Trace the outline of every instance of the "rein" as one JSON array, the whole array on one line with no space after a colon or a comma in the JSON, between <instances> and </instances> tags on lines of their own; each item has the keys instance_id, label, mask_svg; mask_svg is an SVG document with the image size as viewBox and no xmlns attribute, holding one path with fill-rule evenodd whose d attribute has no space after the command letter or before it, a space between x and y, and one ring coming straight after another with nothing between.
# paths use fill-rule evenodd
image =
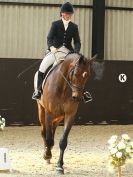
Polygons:
<instances>
[{"instance_id":1,"label":"rein","mask_svg":"<svg viewBox=\"0 0 133 177\"><path fill-rule=\"evenodd\" d=\"M68 85L71 89L73 92L73 88L75 88L79 91L83 92L83 90L84 88L73 84L70 80L69 82L68 80L64 75L61 70L59 71L62 76ZM79 59L76 61L76 63L72 71L74 70L77 65L77 63ZM61 52L63 51L58 51ZM55 56L55 58L56 58L56 57Z\"/></svg>"},{"instance_id":2,"label":"rein","mask_svg":"<svg viewBox=\"0 0 133 177\"><path fill-rule=\"evenodd\" d=\"M67 79L61 71L60 72L60 73L68 85L71 89L73 92L73 88L75 88L82 92L84 88L82 87L77 86L71 83L72 82L67 80Z\"/></svg>"},{"instance_id":3,"label":"rein","mask_svg":"<svg viewBox=\"0 0 133 177\"><path fill-rule=\"evenodd\" d=\"M82 87L75 85L65 77L65 76L60 69L59 71L61 75L68 85L72 91L73 93L73 88L75 88L79 91L82 92L82 98L85 104L86 103L87 103L93 100L92 98L92 94L91 96L90 92L86 91L84 93L84 87ZM77 63L79 59L76 61L74 68L69 72L75 71L74 70L77 65ZM54 56L56 61L57 61L55 54ZM58 51L61 52L63 51ZM63 53L65 53L64 51ZM86 100L85 98L86 96Z\"/></svg>"},{"instance_id":4,"label":"rein","mask_svg":"<svg viewBox=\"0 0 133 177\"><path fill-rule=\"evenodd\" d=\"M72 85L71 82L69 82L62 72L63 71L59 70L60 73L68 85L71 89L72 91L73 87ZM54 55L56 62L58 62L56 57L55 54L55 53L59 52L64 53L67 55L68 54L62 51L58 51L54 53ZM64 57L63 56L63 58L64 58Z\"/></svg>"}]
</instances>

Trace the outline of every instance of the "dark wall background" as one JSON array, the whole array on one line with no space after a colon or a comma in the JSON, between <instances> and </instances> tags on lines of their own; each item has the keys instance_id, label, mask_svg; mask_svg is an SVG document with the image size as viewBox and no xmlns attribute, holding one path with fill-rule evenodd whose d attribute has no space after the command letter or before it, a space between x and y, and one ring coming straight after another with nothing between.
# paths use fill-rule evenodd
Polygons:
<instances>
[{"instance_id":1,"label":"dark wall background","mask_svg":"<svg viewBox=\"0 0 133 177\"><path fill-rule=\"evenodd\" d=\"M99 80L96 79L96 76L94 71L89 81L86 86L86 90L90 91L93 97L93 101L87 104L81 103L75 120L75 124L84 124L92 122L93 123L98 123L105 120L109 123L128 122L132 123L133 121L133 62L125 61L104 61L104 70L103 77ZM31 98L33 91L33 80L35 71L37 70L41 60L21 59L0 59L0 115L6 118L8 125L16 123L27 125L32 124L38 124L37 111L36 102L33 100ZM125 73L127 76L127 81L124 83L119 82L118 77L120 73ZM36 62L38 63L33 67L27 71L22 74L19 78L17 76L26 68L30 66L35 63Z\"/></svg>"},{"instance_id":2,"label":"dark wall background","mask_svg":"<svg viewBox=\"0 0 133 177\"><path fill-rule=\"evenodd\" d=\"M89 119L95 123L96 123L100 122L104 120L109 123L133 123L133 62L123 61L105 61L104 64L105 69L103 74L103 78L100 80L95 80L94 74L87 86L90 90L93 96L93 101L90 103L85 105L81 104L78 114L78 115L82 116L82 118L86 123ZM127 80L125 83L121 83L118 78L120 73L123 73L127 75Z\"/></svg>"},{"instance_id":3,"label":"dark wall background","mask_svg":"<svg viewBox=\"0 0 133 177\"><path fill-rule=\"evenodd\" d=\"M40 62L32 68L29 70L25 72L19 77L18 77L20 73L24 71L27 67L31 66L37 60L21 59L0 59L0 79L1 83L0 90L0 115L7 118L7 123L10 124L17 122L21 124L37 123L37 113L36 104L31 98L33 90L33 82L34 74L38 67Z\"/></svg>"},{"instance_id":4,"label":"dark wall background","mask_svg":"<svg viewBox=\"0 0 133 177\"><path fill-rule=\"evenodd\" d=\"M98 123L105 120L109 123L128 122L132 123L133 121L133 61L116 61L113 58L113 61L104 61L104 34L105 12L107 10L112 10L133 11L133 8L121 7L105 7L105 0L93 0L93 6L89 6L75 5L74 8L90 8L93 10L92 25L92 56L97 53L98 55L98 62L100 66L100 70L104 69L103 77L95 76L95 69L90 80L86 85L86 89L90 91L93 97L93 101L87 104L81 103L76 117L75 123L83 124L92 122L94 123ZM38 124L36 102L31 99L33 91L33 79L35 71L38 69L41 60L23 59L5 59L0 58L0 115L6 118L8 124L12 124L16 123L23 124ZM35 3L23 3L9 2L8 4L13 5L38 6L61 6L58 4L47 4L43 3L39 4ZM125 73L127 76L127 81L124 83L119 82L118 77L120 73ZM36 62L39 62L30 69L25 72L18 78L17 76L28 67L29 67ZM7 4L7 2L3 2L0 4Z\"/></svg>"}]
</instances>

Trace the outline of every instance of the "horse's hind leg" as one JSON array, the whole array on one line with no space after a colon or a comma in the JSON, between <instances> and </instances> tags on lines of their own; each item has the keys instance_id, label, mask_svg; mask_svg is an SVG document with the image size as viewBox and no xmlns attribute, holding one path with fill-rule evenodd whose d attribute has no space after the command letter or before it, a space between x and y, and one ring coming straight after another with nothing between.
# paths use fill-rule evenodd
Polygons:
<instances>
[{"instance_id":1,"label":"horse's hind leg","mask_svg":"<svg viewBox=\"0 0 133 177\"><path fill-rule=\"evenodd\" d=\"M38 103L38 111L39 119L41 126L41 133L44 143L44 147L45 151L44 154L44 158L48 164L49 162L50 164L50 160L52 156L51 151L49 151L48 146L46 140L46 132L45 117L45 110L43 106L42 108L42 105Z\"/></svg>"}]
</instances>

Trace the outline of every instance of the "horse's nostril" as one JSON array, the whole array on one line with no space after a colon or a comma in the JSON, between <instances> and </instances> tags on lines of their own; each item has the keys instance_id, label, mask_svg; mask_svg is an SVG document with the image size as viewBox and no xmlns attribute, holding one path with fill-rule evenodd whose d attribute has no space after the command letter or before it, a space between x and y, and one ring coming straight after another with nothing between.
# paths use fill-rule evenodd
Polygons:
<instances>
[{"instance_id":1,"label":"horse's nostril","mask_svg":"<svg viewBox=\"0 0 133 177\"><path fill-rule=\"evenodd\" d=\"M78 98L75 96L72 97L74 101L75 100Z\"/></svg>"},{"instance_id":2,"label":"horse's nostril","mask_svg":"<svg viewBox=\"0 0 133 177\"><path fill-rule=\"evenodd\" d=\"M72 97L75 102L79 101L78 100L78 97L74 96Z\"/></svg>"}]
</instances>

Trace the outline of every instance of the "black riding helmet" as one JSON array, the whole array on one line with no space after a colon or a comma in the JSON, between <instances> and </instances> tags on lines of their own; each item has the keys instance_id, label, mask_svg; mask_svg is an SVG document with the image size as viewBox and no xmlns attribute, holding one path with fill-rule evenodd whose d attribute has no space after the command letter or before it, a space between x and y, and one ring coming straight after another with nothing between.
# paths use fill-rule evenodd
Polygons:
<instances>
[{"instance_id":1,"label":"black riding helmet","mask_svg":"<svg viewBox=\"0 0 133 177\"><path fill-rule=\"evenodd\" d=\"M71 3L67 2L65 3L61 6L61 13L65 13L63 12L70 13L74 13L73 7Z\"/></svg>"}]
</instances>

